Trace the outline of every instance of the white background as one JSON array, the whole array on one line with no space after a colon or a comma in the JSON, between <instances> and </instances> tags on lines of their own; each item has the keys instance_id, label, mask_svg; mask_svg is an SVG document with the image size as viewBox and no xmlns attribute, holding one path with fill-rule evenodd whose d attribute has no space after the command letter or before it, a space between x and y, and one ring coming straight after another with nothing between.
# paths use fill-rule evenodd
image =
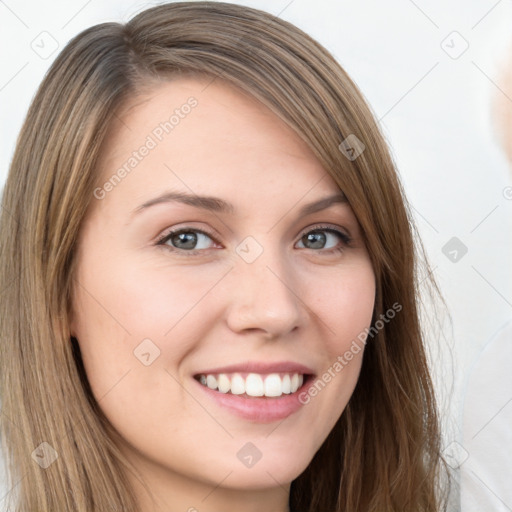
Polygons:
<instances>
[{"instance_id":1,"label":"white background","mask_svg":"<svg viewBox=\"0 0 512 512\"><path fill-rule=\"evenodd\" d=\"M512 358L512 327L489 342L512 317L512 201L502 192L512 184L508 163L499 146L490 115L490 103L494 94L511 96L497 71L507 57L512 67L512 54L504 55L512 39L512 2L508 0L448 1L443 0L331 1L286 0L282 1L244 1L239 3L261 8L298 25L329 49L349 73L367 98L389 141L421 234L452 319L443 336L432 344L436 365L436 381L443 408L446 453L462 482L461 510L512 511L512 492L505 484L512 474L512 378L508 367ZM96 0L48 1L44 2L5 0L0 2L0 128L0 180L3 185L19 130L33 94L53 59L71 37L95 23L126 20L152 3L118 0L107 2ZM469 251L455 263L441 250L453 236L457 237ZM52 49L52 43L59 48L53 55L40 57L33 48Z\"/></svg>"}]
</instances>

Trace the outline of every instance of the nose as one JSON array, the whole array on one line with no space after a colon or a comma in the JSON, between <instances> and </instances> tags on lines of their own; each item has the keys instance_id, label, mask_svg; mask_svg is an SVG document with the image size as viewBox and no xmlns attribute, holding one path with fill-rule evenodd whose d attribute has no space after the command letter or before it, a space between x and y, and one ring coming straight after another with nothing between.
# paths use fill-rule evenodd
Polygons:
<instances>
[{"instance_id":1,"label":"nose","mask_svg":"<svg viewBox=\"0 0 512 512\"><path fill-rule=\"evenodd\" d=\"M275 251L266 250L256 261L249 263L240 258L236 263L231 276L231 284L230 303L227 313L227 322L230 329L235 332L240 333L247 331L258 331L268 339L274 339L285 336L303 324L306 318L306 308L301 296L302 291L299 287L292 266L284 261L284 256Z\"/></svg>"}]
</instances>

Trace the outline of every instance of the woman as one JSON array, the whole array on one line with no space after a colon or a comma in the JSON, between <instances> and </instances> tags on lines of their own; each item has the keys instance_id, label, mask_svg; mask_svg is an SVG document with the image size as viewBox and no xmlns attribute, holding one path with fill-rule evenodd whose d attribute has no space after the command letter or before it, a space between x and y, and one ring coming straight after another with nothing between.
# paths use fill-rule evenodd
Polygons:
<instances>
[{"instance_id":1,"label":"woman","mask_svg":"<svg viewBox=\"0 0 512 512\"><path fill-rule=\"evenodd\" d=\"M71 41L52 65L34 100L21 133L4 193L2 217L1 287L4 291L1 328L3 435L13 486L14 511L268 510L273 511L434 511L442 508L440 439L436 407L418 319L415 254L407 209L396 172L378 127L358 89L325 49L292 25L259 10L224 3L184 2L149 8L124 25L109 23L89 28Z\"/></svg>"}]
</instances>

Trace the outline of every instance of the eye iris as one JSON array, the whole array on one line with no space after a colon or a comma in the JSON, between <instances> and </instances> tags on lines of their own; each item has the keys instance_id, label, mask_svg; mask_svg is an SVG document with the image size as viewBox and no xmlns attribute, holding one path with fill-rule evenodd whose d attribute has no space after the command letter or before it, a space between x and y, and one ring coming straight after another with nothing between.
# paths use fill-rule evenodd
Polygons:
<instances>
[{"instance_id":1,"label":"eye iris","mask_svg":"<svg viewBox=\"0 0 512 512\"><path fill-rule=\"evenodd\" d=\"M303 237L303 241L304 245L310 244L309 248L320 249L324 247L326 243L326 237L325 233L321 232L311 232Z\"/></svg>"},{"instance_id":2,"label":"eye iris","mask_svg":"<svg viewBox=\"0 0 512 512\"><path fill-rule=\"evenodd\" d=\"M192 232L184 232L176 234L171 237L172 244L179 248L184 249L193 249L197 243L197 234Z\"/></svg>"}]
</instances>

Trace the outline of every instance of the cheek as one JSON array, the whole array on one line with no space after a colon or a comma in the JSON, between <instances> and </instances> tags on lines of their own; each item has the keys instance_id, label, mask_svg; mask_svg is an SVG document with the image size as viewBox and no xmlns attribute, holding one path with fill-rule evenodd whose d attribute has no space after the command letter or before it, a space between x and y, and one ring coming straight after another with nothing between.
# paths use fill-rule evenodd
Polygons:
<instances>
[{"instance_id":1,"label":"cheek","mask_svg":"<svg viewBox=\"0 0 512 512\"><path fill-rule=\"evenodd\" d=\"M176 461L176 467L187 467L189 452L183 454L182 445L188 442L186 436L194 436L194 429L201 430L205 425L196 418L204 418L205 412L187 393L181 382L180 364L207 333L215 316L207 312L201 299L219 279L211 270L207 277L196 270L176 272L166 279L161 277L167 273L157 265L129 263L121 260L119 264L112 264L114 259L95 266L87 265L89 273L78 278L85 285L77 294L76 309L80 312L77 333L86 373L95 399L109 421L129 445L141 447L144 452L156 454L165 453L168 458ZM174 443L167 441L175 434L182 441ZM148 352L150 364L144 365L144 356ZM204 436L204 432L197 432L197 437Z\"/></svg>"},{"instance_id":2,"label":"cheek","mask_svg":"<svg viewBox=\"0 0 512 512\"><path fill-rule=\"evenodd\" d=\"M221 268L176 266L171 267L160 254L143 258L135 258L126 265L126 271L121 267L116 268L109 279L116 285L106 291L108 302L118 311L118 304L123 304L118 316L138 335L153 335L160 339L173 337L171 333L180 329L182 323L196 316L202 299L208 294L225 270ZM105 287L100 282L99 287Z\"/></svg>"},{"instance_id":3,"label":"cheek","mask_svg":"<svg viewBox=\"0 0 512 512\"><path fill-rule=\"evenodd\" d=\"M374 309L375 295L375 279L372 267L369 261L365 261L358 265L345 269L338 278L330 280L327 290L318 290L317 295L318 306L316 312L324 323L326 330L326 350L333 360L348 349L353 341L357 339L370 325Z\"/></svg>"},{"instance_id":4,"label":"cheek","mask_svg":"<svg viewBox=\"0 0 512 512\"><path fill-rule=\"evenodd\" d=\"M156 279L153 273L147 273L133 266L131 272L125 272L122 265L105 266L98 268L93 277L83 281L84 286L77 295L76 308L79 312L76 332L87 377L94 397L109 420L125 439L135 442L143 434L144 429L135 418L151 418L155 424L165 424L182 412L183 388L173 377L180 362L191 348L191 336L184 336L180 329L186 322L180 322L193 303L194 297L188 297L179 279L172 283Z\"/></svg>"},{"instance_id":5,"label":"cheek","mask_svg":"<svg viewBox=\"0 0 512 512\"><path fill-rule=\"evenodd\" d=\"M370 262L366 260L360 264L348 267L338 273L336 278L329 281L329 285L323 290L317 289L314 312L318 317L323 330L322 341L317 343L317 350L323 352L325 356L323 368L309 389L303 393L300 399L305 406L314 408L316 420L312 424L312 428L321 434L316 439L322 441L337 421L348 403L358 380L364 351L364 336L371 324L375 298L375 278Z\"/></svg>"},{"instance_id":6,"label":"cheek","mask_svg":"<svg viewBox=\"0 0 512 512\"><path fill-rule=\"evenodd\" d=\"M216 271L205 272L196 268L171 272L162 266L161 261L137 261L111 254L108 258L88 258L83 260L77 280L83 285L78 287L75 300L76 322L76 332L89 381L96 396L101 396L128 371L137 371L150 359L152 368L176 368L189 351L193 349L195 340L200 339L210 328L212 315L205 314L201 301L218 279ZM155 372L147 372L143 379L148 379L148 386L154 385Z\"/></svg>"}]
</instances>

